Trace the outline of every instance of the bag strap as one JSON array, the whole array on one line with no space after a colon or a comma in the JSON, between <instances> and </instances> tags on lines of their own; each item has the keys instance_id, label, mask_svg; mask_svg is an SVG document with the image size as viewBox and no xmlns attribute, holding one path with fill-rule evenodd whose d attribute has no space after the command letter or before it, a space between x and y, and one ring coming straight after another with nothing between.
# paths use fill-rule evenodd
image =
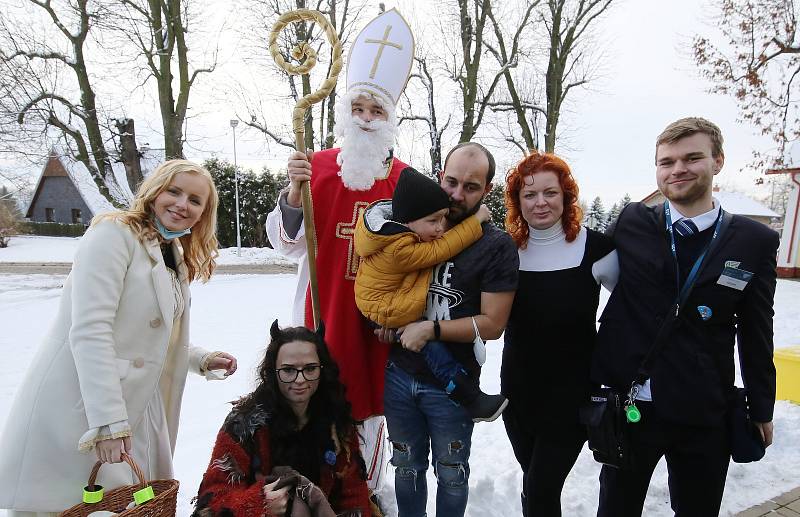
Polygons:
<instances>
[{"instance_id":1,"label":"bag strap","mask_svg":"<svg viewBox=\"0 0 800 517\"><path fill-rule=\"evenodd\" d=\"M717 238L713 238L708 248L695 265L693 272L687 280L675 301L671 306L648 352L642 361L637 371L636 378L632 384L631 389L628 395L629 403L634 400L639 388L649 378L655 359L664 347L672 326L689 298L700 272L705 265L707 259L718 245L724 232L728 229L733 216L720 208L722 213Z\"/></svg>"}]
</instances>

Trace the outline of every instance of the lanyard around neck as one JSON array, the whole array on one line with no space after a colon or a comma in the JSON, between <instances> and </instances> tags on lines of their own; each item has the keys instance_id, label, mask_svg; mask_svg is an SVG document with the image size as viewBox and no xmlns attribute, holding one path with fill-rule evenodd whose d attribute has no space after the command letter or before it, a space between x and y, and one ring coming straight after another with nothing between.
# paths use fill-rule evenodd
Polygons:
<instances>
[{"instance_id":1,"label":"lanyard around neck","mask_svg":"<svg viewBox=\"0 0 800 517\"><path fill-rule=\"evenodd\" d=\"M713 235L693 265L682 288L680 286L680 270L677 256L676 241L672 224L671 213L668 200L664 202L664 207L666 223L666 228L670 236L671 251L676 265L676 284L679 289L679 295L676 304L676 315L684 301L690 287L696 279L703 261L713 242L719 236L723 213L721 207L715 222Z\"/></svg>"}]
</instances>

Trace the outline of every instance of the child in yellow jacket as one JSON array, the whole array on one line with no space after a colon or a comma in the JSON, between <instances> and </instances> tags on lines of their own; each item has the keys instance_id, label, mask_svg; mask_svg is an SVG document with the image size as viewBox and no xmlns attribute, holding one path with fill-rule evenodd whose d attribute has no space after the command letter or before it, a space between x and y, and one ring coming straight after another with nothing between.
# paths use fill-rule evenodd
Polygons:
<instances>
[{"instance_id":1,"label":"child in yellow jacket","mask_svg":"<svg viewBox=\"0 0 800 517\"><path fill-rule=\"evenodd\" d=\"M355 233L355 249L361 259L355 283L355 297L358 308L367 318L380 327L395 329L419 320L424 313L433 267L455 256L482 237L481 224L489 220L491 215L487 207L482 204L477 213L445 232L445 220L450 204L449 197L436 182L409 167L402 171L391 200L380 200L370 205L358 222ZM444 343L430 340L421 351L430 370L447 392L450 398L464 407L474 421L492 421L498 417L508 403L502 395L487 395L480 391L476 381L470 380L461 364L456 361Z\"/></svg>"}]
</instances>

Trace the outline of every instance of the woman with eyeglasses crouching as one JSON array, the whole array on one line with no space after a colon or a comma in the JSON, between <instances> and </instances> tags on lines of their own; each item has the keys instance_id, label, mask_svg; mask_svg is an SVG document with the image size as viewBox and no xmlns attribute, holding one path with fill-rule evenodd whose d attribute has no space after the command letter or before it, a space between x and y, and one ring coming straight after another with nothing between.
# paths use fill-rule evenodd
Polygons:
<instances>
[{"instance_id":1,"label":"woman with eyeglasses crouching","mask_svg":"<svg viewBox=\"0 0 800 517\"><path fill-rule=\"evenodd\" d=\"M276 320L270 328L271 341L258 371L258 384L255 390L237 402L219 431L210 462L200 486L193 516L201 517L227 516L239 517L260 515L274 517L301 515L371 516L365 466L361 456L350 404L345 398L345 388L339 380L339 370L324 341L324 326L314 332L304 327L280 329Z\"/></svg>"}]
</instances>

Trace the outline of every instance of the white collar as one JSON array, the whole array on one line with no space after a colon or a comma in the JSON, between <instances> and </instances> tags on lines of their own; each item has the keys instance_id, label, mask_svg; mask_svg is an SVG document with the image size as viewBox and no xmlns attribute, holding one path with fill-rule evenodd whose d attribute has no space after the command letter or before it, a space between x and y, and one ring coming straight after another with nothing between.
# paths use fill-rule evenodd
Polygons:
<instances>
[{"instance_id":1,"label":"white collar","mask_svg":"<svg viewBox=\"0 0 800 517\"><path fill-rule=\"evenodd\" d=\"M703 231L711 227L716 222L721 206L719 202L716 198L712 198L713 208L705 213L689 218L684 216L671 201L668 201L673 224L682 219L692 220L697 227L698 231Z\"/></svg>"},{"instance_id":2,"label":"white collar","mask_svg":"<svg viewBox=\"0 0 800 517\"><path fill-rule=\"evenodd\" d=\"M529 225L529 240L537 245L546 245L565 240L566 237L563 229L563 225L559 219L552 227L542 230L536 229Z\"/></svg>"}]
</instances>

